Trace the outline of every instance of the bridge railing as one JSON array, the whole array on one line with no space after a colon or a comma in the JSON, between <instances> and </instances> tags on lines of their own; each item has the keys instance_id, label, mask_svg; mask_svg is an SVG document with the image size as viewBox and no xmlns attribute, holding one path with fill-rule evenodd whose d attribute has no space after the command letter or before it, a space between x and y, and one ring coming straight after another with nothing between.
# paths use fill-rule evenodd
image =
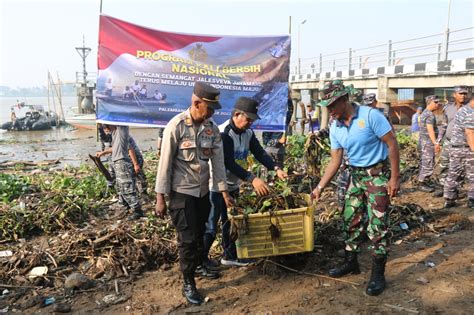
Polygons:
<instances>
[{"instance_id":1,"label":"bridge railing","mask_svg":"<svg viewBox=\"0 0 474 315\"><path fill-rule=\"evenodd\" d=\"M412 64L420 62L432 62L467 57L474 57L474 27L459 29L406 40L396 41L389 40L388 42L368 47L358 48L348 48L347 50L328 54L320 54L314 57L297 59L292 59L290 67L290 74L304 74L351 70L371 68L383 66L392 66L404 64Z\"/></svg>"}]
</instances>

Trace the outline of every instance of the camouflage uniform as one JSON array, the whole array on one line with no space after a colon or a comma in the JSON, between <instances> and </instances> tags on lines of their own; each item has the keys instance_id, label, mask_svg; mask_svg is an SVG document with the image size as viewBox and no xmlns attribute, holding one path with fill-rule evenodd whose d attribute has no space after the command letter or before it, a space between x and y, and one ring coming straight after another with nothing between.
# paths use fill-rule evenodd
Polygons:
<instances>
[{"instance_id":1,"label":"camouflage uniform","mask_svg":"<svg viewBox=\"0 0 474 315\"><path fill-rule=\"evenodd\" d=\"M440 184L444 185L444 182L448 174L449 165L450 161L450 154L451 142L453 131L455 116L459 109L457 107L453 101L444 106L443 111L444 115L443 118L443 122L439 128L439 134L437 138L439 142L444 138L443 145L439 160L439 169L440 173L439 176L439 180Z\"/></svg>"},{"instance_id":2,"label":"camouflage uniform","mask_svg":"<svg viewBox=\"0 0 474 315\"><path fill-rule=\"evenodd\" d=\"M457 198L459 182L461 182L463 170L464 169L469 182L468 195L469 200L474 200L474 152L471 151L467 143L465 132L465 128L474 129L474 110L470 105L465 105L456 114L452 131L451 144L451 148L449 154L449 169L444 186L444 198L447 199L453 200Z\"/></svg>"},{"instance_id":3,"label":"camouflage uniform","mask_svg":"<svg viewBox=\"0 0 474 315\"><path fill-rule=\"evenodd\" d=\"M116 189L121 199L135 212L141 212L141 207L135 185L135 180L133 168L128 152L129 144L129 127L117 126L112 132L112 156L113 166L116 176Z\"/></svg>"},{"instance_id":4,"label":"camouflage uniform","mask_svg":"<svg viewBox=\"0 0 474 315\"><path fill-rule=\"evenodd\" d=\"M363 221L365 209L367 209L368 219L367 230L367 234L373 244L370 248L375 255L385 255L387 252L387 245L386 236L388 229L388 214L386 211L390 202L386 187L390 176L389 166L387 162L379 162L376 166L368 169L364 168L350 167L351 180L346 195L345 208L343 216L344 220L344 231L345 235L346 251L359 251L360 237L364 229Z\"/></svg>"},{"instance_id":5,"label":"camouflage uniform","mask_svg":"<svg viewBox=\"0 0 474 315\"><path fill-rule=\"evenodd\" d=\"M423 182L427 179L433 175L435 159L435 147L430 138L428 133L427 126L428 124L432 125L437 133L436 120L434 114L430 110L426 109L422 113L420 117L420 134L419 141L421 149L420 162L420 166L418 178L418 182Z\"/></svg>"},{"instance_id":6,"label":"camouflage uniform","mask_svg":"<svg viewBox=\"0 0 474 315\"><path fill-rule=\"evenodd\" d=\"M137 189L140 194L146 194L148 185L147 184L147 180L143 170L144 160L143 156L134 139L130 136L129 140L130 148L134 150L137 160L138 163L140 167L140 171L137 175L133 169L133 172L136 177L136 181Z\"/></svg>"}]
</instances>

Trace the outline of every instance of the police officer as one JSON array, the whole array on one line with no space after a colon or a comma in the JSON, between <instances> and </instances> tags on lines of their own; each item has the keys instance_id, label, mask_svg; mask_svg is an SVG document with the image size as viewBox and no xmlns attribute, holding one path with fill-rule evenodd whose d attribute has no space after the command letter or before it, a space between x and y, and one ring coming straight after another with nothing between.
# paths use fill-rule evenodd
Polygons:
<instances>
[{"instance_id":1,"label":"police officer","mask_svg":"<svg viewBox=\"0 0 474 315\"><path fill-rule=\"evenodd\" d=\"M436 137L437 129L436 119L433 112L439 109L440 105L438 96L434 95L426 96L426 102L427 106L420 116L420 129L419 142L421 150L419 170L418 181L420 190L426 192L434 192L434 187L427 180L433 175L435 159L435 153L437 154L440 150L440 139Z\"/></svg>"},{"instance_id":2,"label":"police officer","mask_svg":"<svg viewBox=\"0 0 474 315\"><path fill-rule=\"evenodd\" d=\"M471 97L471 101L460 109L456 114L451 132L449 156L449 169L448 174L444 183L444 188L445 208L455 207L458 193L459 185L462 180L462 174L464 169L468 182L468 207L474 208L474 151L472 138L470 147L466 136L474 127L474 97Z\"/></svg>"},{"instance_id":3,"label":"police officer","mask_svg":"<svg viewBox=\"0 0 474 315\"><path fill-rule=\"evenodd\" d=\"M454 127L454 122L456 113L460 110L462 106L466 103L468 90L466 86L455 86L454 91L452 95L453 99L453 102L450 102L444 106L443 121L439 128L439 132L438 139L442 141L442 148L440 157L439 162L439 183L443 186L448 173L449 163L450 163L449 154L451 146L452 131ZM439 190L433 195L436 197L440 197L443 195L443 191Z\"/></svg>"},{"instance_id":4,"label":"police officer","mask_svg":"<svg viewBox=\"0 0 474 315\"><path fill-rule=\"evenodd\" d=\"M161 157L159 163L156 181L156 214L162 218L167 214L167 207L178 237L180 269L183 275L183 294L189 303L200 305L204 300L197 290L194 278L196 272L202 276L213 279L218 278L218 274L201 265L203 253L203 236L210 209L209 187L210 175L210 163L213 171L213 184L222 194L226 205L230 206L233 201L227 191L222 142L218 127L211 118L215 110L222 108L218 100L220 92L213 87L198 81L194 87L190 108L171 119L165 128L161 148ZM168 207L165 202L164 194L169 195L169 203Z\"/></svg>"},{"instance_id":5,"label":"police officer","mask_svg":"<svg viewBox=\"0 0 474 315\"><path fill-rule=\"evenodd\" d=\"M350 273L360 273L357 258L362 233L364 229L363 218L366 211L369 219L367 233L373 244L372 249L372 272L366 291L367 295L377 295L384 291L385 285L385 279L384 274L387 257L388 207L390 203L389 197L395 197L400 187L399 154L397 141L390 125L383 115L378 111L366 106L360 106L349 101L350 87L345 87L342 81L337 80L327 84L323 90L324 96L322 101L317 105L326 107L334 120L330 127L331 159L319 183L312 193L313 197L318 200L323 189L329 184L331 179L337 172L341 164L344 150L349 158L350 182L346 196L344 211L345 260L343 264L330 270L329 274L334 277L340 277Z\"/></svg>"}]
</instances>

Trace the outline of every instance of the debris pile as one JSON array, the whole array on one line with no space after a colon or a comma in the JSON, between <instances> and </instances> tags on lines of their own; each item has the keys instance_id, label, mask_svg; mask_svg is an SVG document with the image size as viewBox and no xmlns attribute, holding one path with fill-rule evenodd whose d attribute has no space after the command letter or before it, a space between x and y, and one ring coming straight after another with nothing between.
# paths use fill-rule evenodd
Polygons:
<instances>
[{"instance_id":1,"label":"debris pile","mask_svg":"<svg viewBox=\"0 0 474 315\"><path fill-rule=\"evenodd\" d=\"M16 246L11 248L12 256L0 259L0 282L10 284L27 284L32 282L36 285L55 287L62 286L62 280L59 284L56 279L63 279L72 272L79 272L94 279L104 278L111 279L119 276L137 273L156 268L165 263L173 263L177 257L177 246L174 240L174 231L168 222L150 218L146 221L141 221L134 224L122 222L108 225L101 224L102 228L91 226L75 231L71 230L65 233L35 243L22 241ZM30 271L38 266L45 266L48 273L29 277Z\"/></svg>"}]
</instances>

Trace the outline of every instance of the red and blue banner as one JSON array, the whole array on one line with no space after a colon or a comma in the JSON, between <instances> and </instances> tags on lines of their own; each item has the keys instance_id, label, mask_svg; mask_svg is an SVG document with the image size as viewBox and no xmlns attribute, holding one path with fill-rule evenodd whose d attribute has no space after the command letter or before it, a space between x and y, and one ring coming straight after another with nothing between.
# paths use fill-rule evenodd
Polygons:
<instances>
[{"instance_id":1,"label":"red and blue banner","mask_svg":"<svg viewBox=\"0 0 474 315\"><path fill-rule=\"evenodd\" d=\"M195 82L202 81L212 85L221 91L220 100L223 108L214 114L213 118L219 125L229 119L236 100L241 96L252 97L260 103L259 112L260 119L253 124L254 129L270 131L284 131L284 127L287 109L290 48L290 37L286 35L250 37L234 36L211 36L164 32L140 26L101 14L99 36L97 92L97 122L134 126L165 126L170 119L189 107L192 93Z\"/></svg>"}]
</instances>

